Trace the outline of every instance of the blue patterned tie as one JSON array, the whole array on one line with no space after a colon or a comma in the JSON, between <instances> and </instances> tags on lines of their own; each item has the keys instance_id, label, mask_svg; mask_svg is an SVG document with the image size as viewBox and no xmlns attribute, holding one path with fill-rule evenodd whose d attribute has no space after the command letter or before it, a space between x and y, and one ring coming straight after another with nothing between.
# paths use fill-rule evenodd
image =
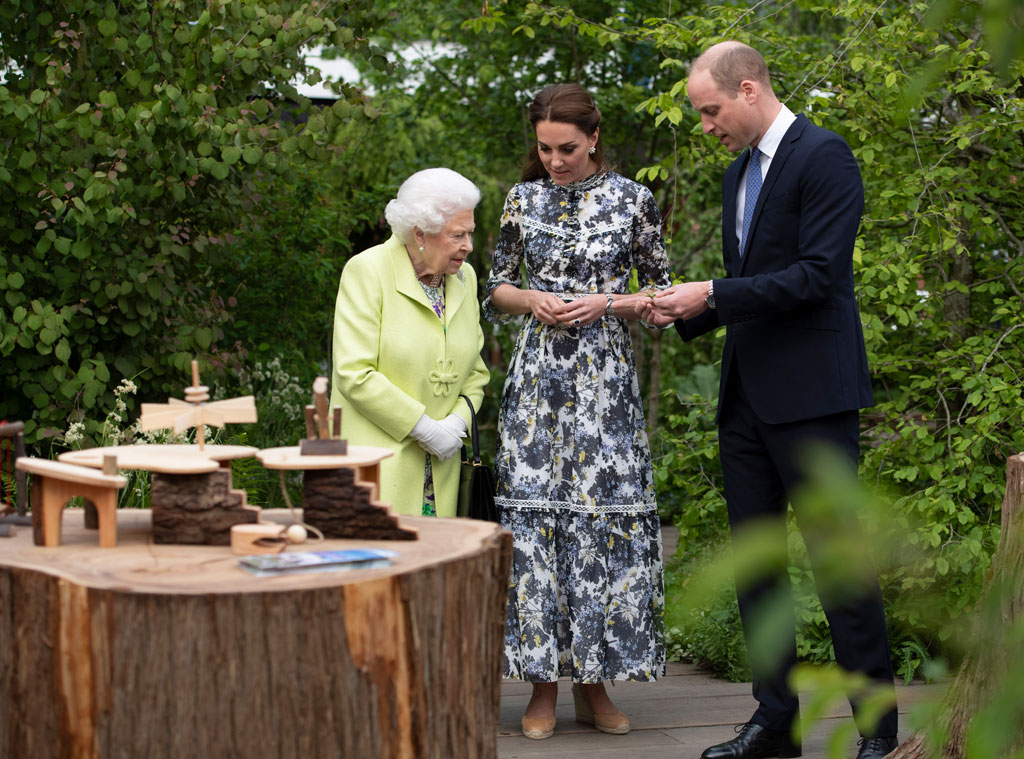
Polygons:
<instances>
[{"instance_id":1,"label":"blue patterned tie","mask_svg":"<svg viewBox=\"0 0 1024 759\"><path fill-rule=\"evenodd\" d=\"M761 170L761 151L755 147L751 152L748 163L746 178L745 203L739 252L742 258L747 244L748 233L763 180Z\"/></svg>"}]
</instances>

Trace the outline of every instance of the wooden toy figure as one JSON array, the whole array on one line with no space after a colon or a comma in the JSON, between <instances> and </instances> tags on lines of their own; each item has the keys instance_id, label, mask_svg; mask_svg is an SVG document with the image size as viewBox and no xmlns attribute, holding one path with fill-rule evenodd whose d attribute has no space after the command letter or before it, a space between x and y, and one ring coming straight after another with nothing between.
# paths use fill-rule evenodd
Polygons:
<instances>
[{"instance_id":1,"label":"wooden toy figure","mask_svg":"<svg viewBox=\"0 0 1024 759\"><path fill-rule=\"evenodd\" d=\"M339 406L334 409L333 420L333 436L330 432L327 389L328 391L328 382L326 377L317 377L313 384L314 404L305 406L305 415L307 438L300 441L300 451L302 455L346 455L348 448L347 440L340 439L341 431L342 410Z\"/></svg>"},{"instance_id":2,"label":"wooden toy figure","mask_svg":"<svg viewBox=\"0 0 1024 759\"><path fill-rule=\"evenodd\" d=\"M189 427L197 428L197 441L200 451L204 448L204 425L223 427L225 423L251 423L257 421L257 414L253 395L206 403L209 399L208 387L199 384L198 362L193 360L191 364L193 385L185 389L186 400L170 398L166 404L143 403L141 407L140 429L145 431L167 427L171 427L179 434Z\"/></svg>"}]
</instances>

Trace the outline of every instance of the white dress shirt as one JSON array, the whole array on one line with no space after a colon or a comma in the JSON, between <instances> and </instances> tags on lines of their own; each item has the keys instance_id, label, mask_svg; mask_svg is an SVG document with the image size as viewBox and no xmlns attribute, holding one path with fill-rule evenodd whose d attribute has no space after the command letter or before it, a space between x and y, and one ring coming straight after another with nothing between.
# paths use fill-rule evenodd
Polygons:
<instances>
[{"instance_id":1,"label":"white dress shirt","mask_svg":"<svg viewBox=\"0 0 1024 759\"><path fill-rule=\"evenodd\" d=\"M761 165L762 181L767 174L774 156L786 132L795 120L796 116L786 105L782 104L781 109L769 128L762 137L756 147L763 154L760 159ZM742 234L742 228L745 209L746 185L746 177L747 171L745 167L741 173L736 202L735 230L738 245Z\"/></svg>"}]
</instances>

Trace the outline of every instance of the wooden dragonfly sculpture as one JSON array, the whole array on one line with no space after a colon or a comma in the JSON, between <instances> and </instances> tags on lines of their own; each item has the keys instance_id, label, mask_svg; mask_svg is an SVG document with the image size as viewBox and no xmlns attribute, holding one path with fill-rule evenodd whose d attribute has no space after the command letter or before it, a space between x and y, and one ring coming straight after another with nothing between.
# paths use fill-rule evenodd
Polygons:
<instances>
[{"instance_id":1,"label":"wooden dragonfly sculpture","mask_svg":"<svg viewBox=\"0 0 1024 759\"><path fill-rule=\"evenodd\" d=\"M209 399L208 387L199 384L198 362L193 360L191 364L193 385L185 388L185 400L170 398L166 404L146 403L141 404L140 427L142 431L171 427L179 434L190 427L196 427L198 447L201 451L204 447L204 425L222 427L227 423L250 423L258 421L254 396L245 396L206 403Z\"/></svg>"}]
</instances>

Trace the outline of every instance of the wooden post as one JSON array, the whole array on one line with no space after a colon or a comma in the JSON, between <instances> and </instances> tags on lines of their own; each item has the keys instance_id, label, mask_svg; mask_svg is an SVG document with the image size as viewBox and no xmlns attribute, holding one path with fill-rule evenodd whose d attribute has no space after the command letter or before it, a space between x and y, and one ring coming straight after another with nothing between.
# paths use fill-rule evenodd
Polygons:
<instances>
[{"instance_id":1,"label":"wooden post","mask_svg":"<svg viewBox=\"0 0 1024 759\"><path fill-rule=\"evenodd\" d=\"M1024 568L1021 561L1024 556L1024 453L1008 458L1006 491L1003 502L1000 537L978 609L985 607L985 596L995 591L1002 594L997 600L1001 608L1003 628L999 630L986 629L983 621L973 639L975 645L965 658L955 679L947 691L943 705L947 734L946 742L938 755L945 759L964 759L967 731L976 713L990 702L1014 658L1022 655L1021 651L1010 651L1006 645L1005 632L1024 615ZM921 733L914 735L889 755L890 759L923 759L934 756ZM1015 726L1017 747L1024 743L1024 725L1018 722Z\"/></svg>"}]
</instances>

